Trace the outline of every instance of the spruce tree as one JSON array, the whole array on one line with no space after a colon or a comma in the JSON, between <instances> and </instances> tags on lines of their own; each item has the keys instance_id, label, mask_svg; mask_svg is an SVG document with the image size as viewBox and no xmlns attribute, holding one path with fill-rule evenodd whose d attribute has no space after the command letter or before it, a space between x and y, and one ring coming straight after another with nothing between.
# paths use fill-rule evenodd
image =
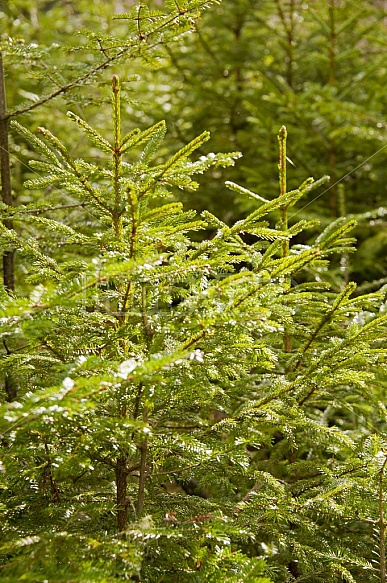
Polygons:
<instances>
[{"instance_id":1,"label":"spruce tree","mask_svg":"<svg viewBox=\"0 0 387 583\"><path fill-rule=\"evenodd\" d=\"M177 145L175 128L188 129L183 114L174 119L171 141L161 118L145 128L149 111L132 105L115 75L108 96L104 93L105 61L113 56L116 69L137 63L137 57L156 65L166 48L171 58L177 34L196 26L198 11L213 3L191 1L136 8L122 19L125 42L110 31L88 33L89 43L72 51L60 82L54 74L44 81L57 86L31 101L35 81L19 75L28 103L15 104L16 86L8 85L8 111L2 110L3 137L11 117L23 120L24 126L14 122L10 147L32 158L24 187L18 170L2 160L2 169L11 170L17 207L2 198L0 246L4 255L16 253L15 289L5 281L1 289L0 320L3 347L0 372L4 387L0 418L1 449L0 498L4 517L1 526L0 576L2 581L102 582L119 580L277 583L290 582L386 582L385 562L386 370L386 288L364 295L349 278L348 259L355 246L353 217L323 218L320 228L314 211L301 221L297 210L328 185L328 178L305 180L297 189L286 162L300 145L294 125L287 151L287 130L279 131L279 185L276 170L277 148L266 147L267 164L261 166L263 179L237 182L239 153L213 154L224 135L203 133ZM208 197L216 189L222 201L235 194L240 202L237 221L226 223L207 210L198 215L178 200L195 203L197 191ZM5 71L32 62L38 81L43 82L45 51L3 38ZM66 119L51 113L57 88L72 108ZM259 144L252 139L245 166L251 162L250 176L257 176L253 150L260 161ZM281 109L268 129L274 144L278 120L288 120ZM232 9L242 18L246 5L238 2ZM316 146L308 134L304 151ZM161 96L153 89L155 112ZM97 58L90 69L87 54ZM221 171L229 173L225 189ZM110 128L105 116L110 101ZM34 111L34 119L20 116Z\"/></svg>"},{"instance_id":2,"label":"spruce tree","mask_svg":"<svg viewBox=\"0 0 387 583\"><path fill-rule=\"evenodd\" d=\"M354 284L350 283L337 293L319 277L331 255L351 251L353 220L337 219L309 246L290 244L293 237L312 224L301 221L288 226L288 212L301 197L327 180L306 180L297 190L286 190L286 128L280 130L280 194L271 201L230 181L227 186L256 202L256 210L230 228L206 210L200 219L169 198L175 188L196 189L195 175L213 167L233 164L237 154L190 157L210 136L202 134L161 164L152 162L166 132L164 121L144 130L121 131L119 78L112 77L112 140L73 113L67 114L101 153L98 164L72 158L67 147L48 129L40 127L37 136L16 123L12 124L42 157L30 163L37 174L25 187L41 189L54 184L84 202L100 228L90 233L87 223L73 225L31 212L40 206L2 207L3 218L56 233L56 245L69 249L62 257L43 240L20 237L15 231L2 227L2 244L29 258L28 292L8 294L4 289L2 300L2 336L12 347L2 362L3 375L11 371L20 386L17 400L2 407L2 500L4 511L1 570L3 581L107 581L111 580L176 581L383 581L385 531L383 493L385 464L383 386L386 321L383 291L353 298ZM307 268L316 274L315 282L291 287L291 279ZM187 234L198 229L210 230L213 236L197 243ZM381 559L372 563L377 548Z\"/></svg>"},{"instance_id":3,"label":"spruce tree","mask_svg":"<svg viewBox=\"0 0 387 583\"><path fill-rule=\"evenodd\" d=\"M36 202L31 193L23 188L28 161L31 156L26 141L13 144L13 137L9 133L9 121L16 118L33 131L54 117L58 135L66 135L65 113L69 107L82 116L84 107L94 108L95 121L103 125L108 109L105 87L110 83L105 74L108 69L126 70L124 98L128 103L133 81L132 69L137 61L144 63L147 70L157 67L161 56L169 44L174 44L181 36L190 32L203 11L213 5L214 0L184 0L178 4L169 1L158 10L151 10L145 5L134 6L132 2L127 13L123 14L121 4L110 0L100 3L91 10L86 0L77 3L19 0L12 3L0 2L1 35L0 40L0 144L2 176L2 199L8 206ZM24 267L14 264L12 253L5 253L4 275L7 288L14 289L15 278L19 279ZM47 189L45 193L46 206L64 206L54 189ZM74 143L72 147L82 156L82 142ZM76 208L67 206L73 201L67 199L65 208ZM7 153L10 147L12 151L11 159Z\"/></svg>"}]
</instances>

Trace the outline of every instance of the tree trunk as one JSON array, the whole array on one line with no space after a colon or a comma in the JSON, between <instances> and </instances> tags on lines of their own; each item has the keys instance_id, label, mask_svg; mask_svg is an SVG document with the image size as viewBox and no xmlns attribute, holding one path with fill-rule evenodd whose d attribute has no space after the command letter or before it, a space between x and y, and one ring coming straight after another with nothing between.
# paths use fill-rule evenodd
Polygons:
<instances>
[{"instance_id":1,"label":"tree trunk","mask_svg":"<svg viewBox=\"0 0 387 583\"><path fill-rule=\"evenodd\" d=\"M4 203L9 206L13 206L9 150L7 110L6 98L5 79L2 56L0 51L0 155L1 177L1 196ZM5 288L9 291L13 291L15 287L14 268L14 251L5 251L2 259L3 267L3 281ZM10 373L6 373L4 384L8 402L12 402L16 399L18 390L18 385L15 379ZM4 221L5 228L12 229L13 226L11 221ZM9 350L6 348L7 354L10 354Z\"/></svg>"},{"instance_id":2,"label":"tree trunk","mask_svg":"<svg viewBox=\"0 0 387 583\"><path fill-rule=\"evenodd\" d=\"M2 55L0 52L0 154L1 174L2 196L2 201L9 206L13 206L9 151L8 128L8 119L6 118L7 110L6 99L5 80ZM13 251L6 251L3 256L3 278L5 287L9 290L14 290L15 285L14 276L14 255ZM10 230L12 227L12 221L4 221L4 225Z\"/></svg>"},{"instance_id":3,"label":"tree trunk","mask_svg":"<svg viewBox=\"0 0 387 583\"><path fill-rule=\"evenodd\" d=\"M127 466L125 457L120 457L117 461L115 470L116 482L116 491L117 513L117 523L118 531L121 532L125 530L127 524L128 518L128 508L127 485Z\"/></svg>"}]
</instances>

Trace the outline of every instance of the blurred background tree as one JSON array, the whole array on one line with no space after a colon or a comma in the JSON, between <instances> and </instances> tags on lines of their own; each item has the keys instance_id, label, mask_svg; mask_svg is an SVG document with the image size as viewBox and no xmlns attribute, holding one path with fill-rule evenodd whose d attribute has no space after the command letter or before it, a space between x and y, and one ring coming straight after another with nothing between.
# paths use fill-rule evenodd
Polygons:
<instances>
[{"instance_id":1,"label":"blurred background tree","mask_svg":"<svg viewBox=\"0 0 387 583\"><path fill-rule=\"evenodd\" d=\"M356 5L346 0L315 1L287 0L225 0L205 15L196 28L197 34L191 35L178 45L168 49L169 57L158 72L147 79L149 119L165 117L174 131L173 138L183 142L205 127L212 132L213 139L208 147L218 149L240 149L244 159L233 169L231 178L267 196L273 196L277 188L277 179L273 170L275 159L275 137L279 121L287 126L292 138L288 154L293 165L288 168L289 187L294 187L305 174L318 176L327 171L331 177L331 187L322 189L317 199L315 193L297 212L297 218L319 218L325 225L341 214L361 215L357 235L361 252L349 265L341 266L345 277L361 282L385 279L387 238L385 230L386 182L386 118L386 15L384 2L364 1ZM246 201L223 192L224 174L218 172L210 179L206 177L202 194L194 202L200 208L208 207L227 221L231 222L250 210Z\"/></svg>"}]
</instances>

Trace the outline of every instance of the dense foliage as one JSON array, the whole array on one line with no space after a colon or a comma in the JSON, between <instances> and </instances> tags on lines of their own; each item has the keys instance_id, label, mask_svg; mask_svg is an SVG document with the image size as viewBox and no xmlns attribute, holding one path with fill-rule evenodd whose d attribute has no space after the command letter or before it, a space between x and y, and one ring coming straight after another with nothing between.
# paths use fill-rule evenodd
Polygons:
<instances>
[{"instance_id":1,"label":"dense foliage","mask_svg":"<svg viewBox=\"0 0 387 583\"><path fill-rule=\"evenodd\" d=\"M152 92L145 101L148 123L165 116L175 142L185 142L204 129L211 131L214 150L237 149L243 152L243 160L230 172L212 174L201 182L206 188L192 199L197 208L208 208L230 224L253 209L243 197L226 196L227 204L223 204L222 181L231 178L269 196L275 196L276 180L272 173L275 162L275 139L279 119L293 136L287 152L292 163L289 167L289 184L293 189L308 175L330 174L330 189L323 188L304 199L297 209L299 218L318 218L326 225L339 216L349 213L356 217L359 252L347 265L348 277L368 287L374 279L373 290L386 282L385 184L386 180L386 97L384 88L387 81L386 52L386 3L370 0L355 4L349 0L314 0L308 3L301 0L225 0L205 14L196 27L198 33L168 48L168 55L160 60L160 70L142 78L152 86Z\"/></svg>"},{"instance_id":2,"label":"dense foliage","mask_svg":"<svg viewBox=\"0 0 387 583\"><path fill-rule=\"evenodd\" d=\"M30 159L28 168L12 167L3 154L0 246L4 257L0 325L3 349L0 372L4 388L0 420L1 445L0 500L4 516L0 529L0 572L2 581L102 583L119 580L182 582L291 583L386 582L385 470L387 458L385 392L387 319L385 289L362 294L349 279L349 258L355 250L355 218L342 216L320 223L313 212L303 219L298 209L328 185L329 177L305 178L288 188L287 129L269 126L275 140L259 175L259 190L252 181L234 182L240 153L214 154L206 130L179 145L174 131L185 115L176 118L171 140L164 121L155 120L146 128L147 107L135 106L127 84L105 70L156 63L204 36L186 35L206 7L208 19L220 14L213 2L188 1L160 3L154 12L142 4L120 18L117 31L96 29L110 11L102 2L85 46L73 44L59 74L54 68L56 47L31 46L5 34L2 47L6 72L32 63L32 78L9 86L15 109L2 112L0 141L12 130L11 146L19 159ZM181 204L197 193L236 194L240 210L224 222L207 209L198 214ZM23 1L3 13L9 27L20 9L32 15L35 4ZM68 116L51 113L58 96L67 98ZM293 139L317 156L311 136L302 140L300 127ZM67 5L42 3L63 18ZM304 101L299 114L309 101L305 88L297 88ZM30 84L44 91L32 98ZM79 23L88 3L79 3ZM15 201L8 199L9 176ZM267 26L275 16L262 12ZM215 144L225 134L214 131ZM151 100L145 91L137 99ZM249 3L239 2L241 14ZM19 94L28 101L16 104ZM287 10L298 3L283 3Z\"/></svg>"}]
</instances>

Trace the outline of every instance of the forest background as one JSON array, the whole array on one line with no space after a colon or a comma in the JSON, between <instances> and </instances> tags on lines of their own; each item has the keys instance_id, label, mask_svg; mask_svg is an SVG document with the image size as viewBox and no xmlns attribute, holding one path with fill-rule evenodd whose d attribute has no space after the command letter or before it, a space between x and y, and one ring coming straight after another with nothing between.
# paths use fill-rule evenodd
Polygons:
<instances>
[{"instance_id":1,"label":"forest background","mask_svg":"<svg viewBox=\"0 0 387 583\"><path fill-rule=\"evenodd\" d=\"M143 2L33 1L1 2L1 151L3 207L2 375L4 388L2 501L5 513L0 567L5 581L111 581L117 578L148 581L386 581L385 552L385 298L387 258L386 205L386 2L248 0ZM141 162L130 171L120 159L129 144ZM91 168L114 150L117 164L105 172ZM130 191L127 219L116 200ZM111 177L115 206L105 197ZM51 409L61 393L64 408ZM190 209L205 213L198 223ZM172 398L171 387L185 387ZM128 135L120 140L120 122ZM133 318L128 321L130 296Z\"/></svg>"}]
</instances>

